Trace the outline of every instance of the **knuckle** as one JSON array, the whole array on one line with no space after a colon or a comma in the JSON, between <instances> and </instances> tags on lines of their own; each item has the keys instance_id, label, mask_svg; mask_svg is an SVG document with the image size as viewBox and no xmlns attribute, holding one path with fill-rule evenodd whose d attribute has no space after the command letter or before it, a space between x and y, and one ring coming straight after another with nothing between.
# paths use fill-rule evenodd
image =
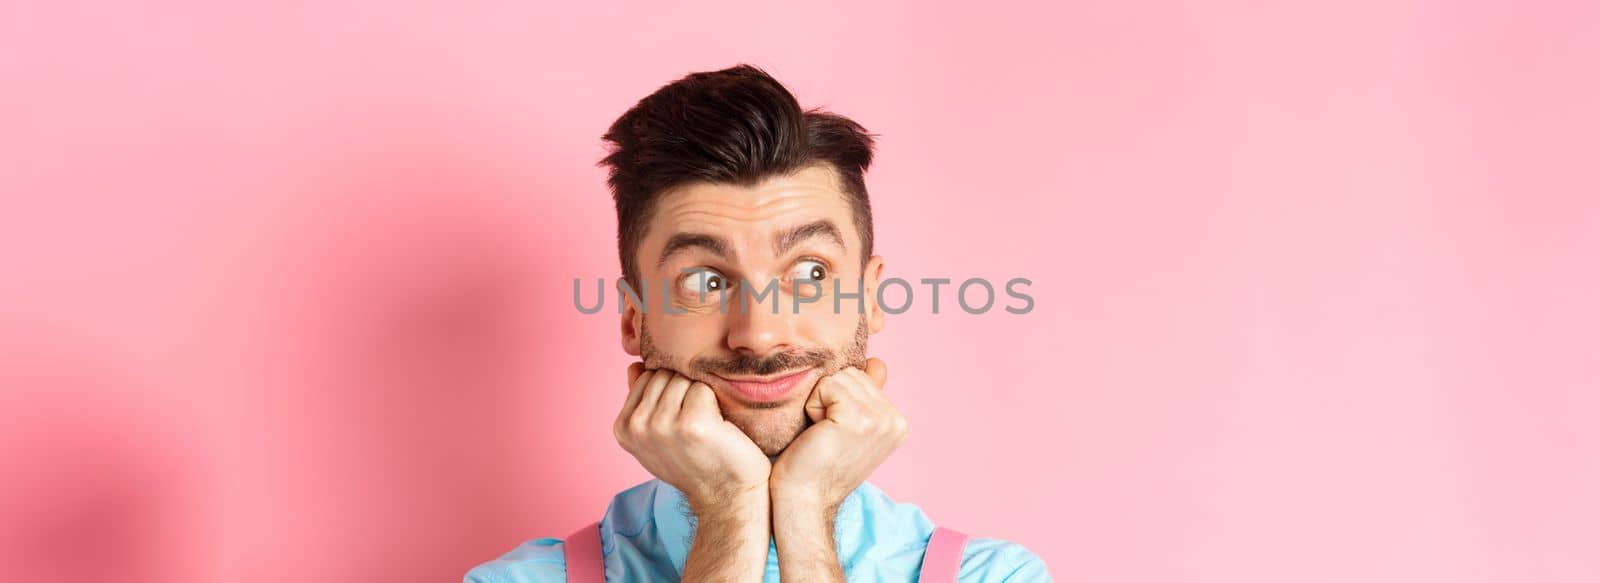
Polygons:
<instances>
[{"instance_id":1,"label":"knuckle","mask_svg":"<svg viewBox=\"0 0 1600 583\"><path fill-rule=\"evenodd\" d=\"M704 438L710 431L710 426L705 420L699 419L695 419L686 422L682 425L681 430L682 434L686 437L694 439Z\"/></svg>"},{"instance_id":2,"label":"knuckle","mask_svg":"<svg viewBox=\"0 0 1600 583\"><path fill-rule=\"evenodd\" d=\"M855 423L857 432L864 434L869 434L875 431L878 427L878 422L871 417L863 417Z\"/></svg>"},{"instance_id":3,"label":"knuckle","mask_svg":"<svg viewBox=\"0 0 1600 583\"><path fill-rule=\"evenodd\" d=\"M636 437L647 435L649 428L646 417L636 416L629 420L626 427L627 431L631 436Z\"/></svg>"}]
</instances>

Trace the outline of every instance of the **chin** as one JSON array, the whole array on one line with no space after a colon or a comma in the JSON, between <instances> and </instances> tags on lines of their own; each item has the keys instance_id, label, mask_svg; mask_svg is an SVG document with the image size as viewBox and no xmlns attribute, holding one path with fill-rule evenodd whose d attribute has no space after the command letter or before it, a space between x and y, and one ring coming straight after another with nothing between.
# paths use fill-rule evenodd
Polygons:
<instances>
[{"instance_id":1,"label":"chin","mask_svg":"<svg viewBox=\"0 0 1600 583\"><path fill-rule=\"evenodd\" d=\"M748 410L735 413L724 412L725 417L742 431L768 456L776 456L789 446L794 440L809 424L809 419L804 415L803 407L759 410Z\"/></svg>"},{"instance_id":2,"label":"chin","mask_svg":"<svg viewBox=\"0 0 1600 583\"><path fill-rule=\"evenodd\" d=\"M796 436L792 435L784 435L782 436L766 436L762 438L753 439L766 456L773 457L778 456L792 443Z\"/></svg>"}]
</instances>

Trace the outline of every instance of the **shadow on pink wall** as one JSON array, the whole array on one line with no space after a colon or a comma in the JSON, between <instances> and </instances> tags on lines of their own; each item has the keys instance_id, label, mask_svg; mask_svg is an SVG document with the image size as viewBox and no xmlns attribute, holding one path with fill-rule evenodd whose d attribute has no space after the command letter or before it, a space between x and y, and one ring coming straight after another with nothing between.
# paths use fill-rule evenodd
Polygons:
<instances>
[{"instance_id":1,"label":"shadow on pink wall","mask_svg":"<svg viewBox=\"0 0 1600 583\"><path fill-rule=\"evenodd\" d=\"M200 575L184 549L203 542L200 531L213 507L204 502L202 462L184 448L162 412L137 398L146 388L125 371L118 371L85 355L56 350L8 346L0 354L0 386L8 387L0 406L0 492L0 573L9 581L193 581Z\"/></svg>"},{"instance_id":2,"label":"shadow on pink wall","mask_svg":"<svg viewBox=\"0 0 1600 583\"><path fill-rule=\"evenodd\" d=\"M540 256L563 242L544 238L529 186L495 182L493 170L459 168L461 154L432 146L403 151L391 144L380 149L342 153L313 164L318 170L307 182L269 181L275 204L263 212L183 217L181 224L226 222L186 234L188 256L169 256L144 268L149 280L183 279L182 293L159 299L153 294L85 293L70 324L36 315L0 332L0 384L8 387L0 414L5 470L3 579L124 581L457 580L468 568L533 535L525 518L558 508L537 501L570 499L589 482L572 468L561 441L573 393L540 389L553 368L592 348L572 345L533 306L570 300ZM92 327L129 319L124 310L156 310L147 339L161 351L97 342ZM529 443L549 449L545 467L532 468ZM214 245L230 245L216 262L201 258ZM574 522L594 512L586 507L557 519ZM100 362L153 372L147 379ZM126 251L137 255L138 237L129 237ZM230 244L211 238L224 232L236 235Z\"/></svg>"}]
</instances>

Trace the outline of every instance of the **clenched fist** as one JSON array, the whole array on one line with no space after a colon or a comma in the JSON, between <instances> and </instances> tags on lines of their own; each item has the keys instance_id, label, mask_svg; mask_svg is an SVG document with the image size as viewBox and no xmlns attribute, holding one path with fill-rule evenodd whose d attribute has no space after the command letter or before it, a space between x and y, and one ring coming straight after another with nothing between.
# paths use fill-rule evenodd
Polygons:
<instances>
[{"instance_id":1,"label":"clenched fist","mask_svg":"<svg viewBox=\"0 0 1600 583\"><path fill-rule=\"evenodd\" d=\"M863 369L846 368L819 381L806 402L805 412L814 423L800 434L777 459L773 468L770 487L775 505L789 505L822 509L835 508L906 439L908 428L906 419L886 398L882 389L887 377L887 368L880 359L870 358Z\"/></svg>"},{"instance_id":2,"label":"clenched fist","mask_svg":"<svg viewBox=\"0 0 1600 583\"><path fill-rule=\"evenodd\" d=\"M707 385L667 369L646 370L642 363L633 363L628 370L630 393L612 428L618 443L638 460L647 471L683 492L693 509L723 505L735 499L756 496L766 499L771 462L755 443L736 426L722 417L714 391Z\"/></svg>"}]
</instances>

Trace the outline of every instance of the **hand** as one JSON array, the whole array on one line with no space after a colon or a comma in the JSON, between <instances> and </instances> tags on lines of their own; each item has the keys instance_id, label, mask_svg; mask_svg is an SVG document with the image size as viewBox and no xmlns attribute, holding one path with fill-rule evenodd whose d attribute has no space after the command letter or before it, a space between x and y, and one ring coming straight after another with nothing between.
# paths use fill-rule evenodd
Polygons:
<instances>
[{"instance_id":1,"label":"hand","mask_svg":"<svg viewBox=\"0 0 1600 583\"><path fill-rule=\"evenodd\" d=\"M882 389L887 378L887 368L880 359L870 358L865 369L847 368L819 381L806 402L805 411L814 424L803 432L780 454L773 468L770 487L774 506L810 510L837 510L838 505L903 442L908 433L907 421L885 396Z\"/></svg>"},{"instance_id":2,"label":"hand","mask_svg":"<svg viewBox=\"0 0 1600 583\"><path fill-rule=\"evenodd\" d=\"M760 498L761 507L765 508L771 464L759 447L737 427L722 417L714 391L707 385L666 369L646 370L642 363L633 363L628 370L630 393L612 428L618 443L631 454L653 475L683 492L697 514L701 508L728 508L735 498Z\"/></svg>"},{"instance_id":3,"label":"hand","mask_svg":"<svg viewBox=\"0 0 1600 583\"><path fill-rule=\"evenodd\" d=\"M704 383L697 382L669 369L646 370L641 362L628 367L629 395L612 428L619 444L637 459L648 472L683 492L698 520L694 543L686 559L683 574L684 581L758 581L765 568L770 533L770 503L768 486L771 464L761 449L740 430L721 416L714 391Z\"/></svg>"}]
</instances>

